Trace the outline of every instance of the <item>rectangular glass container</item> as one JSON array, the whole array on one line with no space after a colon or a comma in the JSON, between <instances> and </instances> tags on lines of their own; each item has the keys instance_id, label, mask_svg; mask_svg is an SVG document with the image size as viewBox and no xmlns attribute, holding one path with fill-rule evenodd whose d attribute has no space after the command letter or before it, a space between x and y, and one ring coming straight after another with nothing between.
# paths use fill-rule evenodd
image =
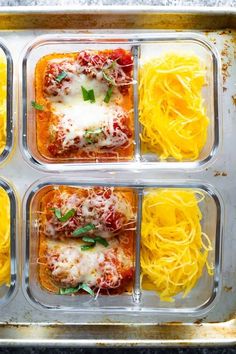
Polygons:
<instances>
[{"instance_id":1,"label":"rectangular glass container","mask_svg":"<svg viewBox=\"0 0 236 354\"><path fill-rule=\"evenodd\" d=\"M0 307L5 307L8 302L13 298L17 291L18 279L17 263L18 255L17 247L18 229L18 219L17 198L13 188L4 180L0 177L0 186L6 193L9 199L10 205L10 281L9 286L5 285L0 286Z\"/></svg>"},{"instance_id":2,"label":"rectangular glass container","mask_svg":"<svg viewBox=\"0 0 236 354\"><path fill-rule=\"evenodd\" d=\"M23 223L24 250L23 289L26 297L33 306L38 306L42 308L66 311L91 312L95 311L100 313L107 312L113 313L118 312L125 313L126 311L139 312L146 312L166 314L174 316L181 313L191 316L197 315L208 312L214 305L220 292L221 266L221 245L223 218L224 218L223 207L220 196L210 185L197 182L182 181L180 182L170 181L160 182L146 181L142 184L138 184L130 181L125 182L111 181L107 179L97 179L89 178L85 179L67 178L53 178L40 180L32 185L25 194L23 210L24 210ZM135 271L134 284L132 294L124 294L108 296L102 295L95 300L88 295L78 296L63 296L51 293L43 289L39 283L37 262L38 256L38 216L37 211L39 207L40 199L46 190L60 186L88 187L101 186L129 188L134 190L137 196L137 212L135 249ZM213 249L208 259L214 266L213 276L209 276L205 269L199 281L192 291L184 298L177 296L175 302L169 303L160 301L158 296L154 292L148 291L143 291L140 285L140 251L141 233L142 201L143 195L151 188L169 188L193 190L197 190L203 192L205 199L199 204L203 217L201 223L202 231L206 233L211 241Z\"/></svg>"},{"instance_id":3,"label":"rectangular glass container","mask_svg":"<svg viewBox=\"0 0 236 354\"><path fill-rule=\"evenodd\" d=\"M131 168L139 170L154 169L173 169L177 170L190 169L201 169L213 161L216 157L220 142L221 130L220 119L220 97L219 93L220 77L220 61L217 49L200 35L193 33L167 33L153 33L122 34L110 35L106 34L52 35L39 37L27 47L22 56L22 82L20 88L23 97L20 97L22 116L21 146L24 157L32 166L45 171L76 171L84 169L100 170L104 169L117 170ZM117 49L116 48L128 49L132 52L134 64L133 75L134 140L134 158L127 161L100 161L102 162L67 160L47 159L41 155L38 149L36 137L36 113L30 102L35 101L35 68L38 61L45 55L53 53L70 53L86 49L91 50ZM164 161L159 159L156 155L142 152L140 137L142 129L139 119L139 100L138 93L139 77L138 73L142 61L149 57L158 56L165 52L172 51L196 54L206 66L206 75L207 85L203 87L202 94L209 122L206 143L197 160L193 161L188 160L180 162L170 158Z\"/></svg>"},{"instance_id":4,"label":"rectangular glass container","mask_svg":"<svg viewBox=\"0 0 236 354\"><path fill-rule=\"evenodd\" d=\"M10 153L12 149L14 136L13 129L12 103L13 97L13 64L11 54L5 43L4 43L0 37L0 53L1 57L5 58L6 62L6 93L4 94L5 98L1 98L1 103L4 107L6 117L5 132L5 145L1 152L0 157L0 166L4 162Z\"/></svg>"}]
</instances>

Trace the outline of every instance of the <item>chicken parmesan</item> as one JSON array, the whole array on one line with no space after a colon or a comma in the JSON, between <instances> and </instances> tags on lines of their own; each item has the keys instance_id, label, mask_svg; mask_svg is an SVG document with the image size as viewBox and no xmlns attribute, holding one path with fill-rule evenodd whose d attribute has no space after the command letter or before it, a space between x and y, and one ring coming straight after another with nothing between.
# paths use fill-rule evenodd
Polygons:
<instances>
[{"instance_id":1,"label":"chicken parmesan","mask_svg":"<svg viewBox=\"0 0 236 354\"><path fill-rule=\"evenodd\" d=\"M43 157L54 162L59 160L61 162L70 160L77 161L111 161L132 159L134 148L133 137L134 133L133 120L132 86L133 80L133 58L131 52L120 48L119 49L98 51L92 50L86 50L75 53L50 54L41 58L37 64L35 75L35 100L32 104L36 112L37 147Z\"/></svg>"},{"instance_id":2,"label":"chicken parmesan","mask_svg":"<svg viewBox=\"0 0 236 354\"><path fill-rule=\"evenodd\" d=\"M110 187L81 188L65 186L61 186L49 190L42 197L40 201L39 221L39 277L42 287L52 292L62 294L75 294L86 291L92 295L99 294L109 294L125 292L131 290L134 271L133 267L134 261L134 237L136 218L136 194L128 188L123 189Z\"/></svg>"}]
</instances>

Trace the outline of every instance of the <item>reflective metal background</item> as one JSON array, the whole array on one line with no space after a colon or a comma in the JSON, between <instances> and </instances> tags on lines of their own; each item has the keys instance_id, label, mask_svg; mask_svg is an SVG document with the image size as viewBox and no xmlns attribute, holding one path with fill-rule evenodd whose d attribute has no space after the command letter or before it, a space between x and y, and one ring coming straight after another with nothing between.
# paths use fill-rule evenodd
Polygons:
<instances>
[{"instance_id":1,"label":"reflective metal background","mask_svg":"<svg viewBox=\"0 0 236 354\"><path fill-rule=\"evenodd\" d=\"M236 58L236 11L232 9L207 8L203 9L183 8L136 7L131 8L114 6L109 8L103 7L91 7L87 10L75 8L22 8L1 8L0 17L0 35L6 42L11 50L15 67L14 98L13 108L16 122L18 118L19 108L17 102L17 79L19 54L27 43L38 35L53 32L66 31L77 33L82 29L86 31L111 30L119 29L123 31L153 30L179 30L198 31L215 44L221 54L223 64L222 69L224 80L223 89L223 146L218 158L206 171L188 173L154 172L146 177L162 179L196 179L210 183L221 193L225 206L225 218L223 252L223 290L219 302L206 318L188 318L179 316L174 321L166 316L135 314L118 315L72 314L40 311L33 308L26 302L21 289L12 303L0 312L0 344L13 345L33 345L88 345L92 346L117 345L161 346L223 344L236 342L236 322L234 318L236 309L236 259L235 255L236 245L236 117L235 97L236 93ZM17 145L13 158L0 171L1 175L12 180L22 196L31 183L46 174L32 169L23 161ZM115 178L123 181L128 178L139 180L144 177L136 172L131 173L127 171L114 175L104 171L111 181ZM96 175L102 178L102 171ZM86 173L81 172L81 176L86 177Z\"/></svg>"}]
</instances>

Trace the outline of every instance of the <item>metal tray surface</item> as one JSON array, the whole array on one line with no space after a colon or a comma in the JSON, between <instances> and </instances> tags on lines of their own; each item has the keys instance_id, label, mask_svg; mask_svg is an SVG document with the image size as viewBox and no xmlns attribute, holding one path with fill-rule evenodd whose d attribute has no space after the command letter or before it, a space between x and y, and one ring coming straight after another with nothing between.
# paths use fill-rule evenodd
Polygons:
<instances>
[{"instance_id":1,"label":"metal tray surface","mask_svg":"<svg viewBox=\"0 0 236 354\"><path fill-rule=\"evenodd\" d=\"M137 184L143 184L146 179L151 183L166 179L169 183L184 180L192 181L197 180L201 183L209 183L221 194L225 211L225 223L223 229L222 290L216 305L206 316L192 316L178 315L173 318L165 314L140 313L110 314L60 312L35 309L26 301L21 288L7 307L0 310L0 345L19 345L104 346L127 345L146 346L207 345L223 345L236 343L236 259L235 255L236 243L236 190L235 186L236 174L235 134L236 128L236 79L236 11L232 9L208 9L136 7L114 7L108 8L91 8L85 11L79 8L67 9L17 8L2 8L0 14L0 34L10 50L15 68L14 75L13 106L14 120L18 121L19 109L17 101L17 81L19 65L19 56L28 43L41 34L58 33L97 33L109 29L110 33L125 33L143 31L152 33L155 31L174 30L200 33L217 47L221 55L223 80L222 92L223 130L223 144L217 158L212 165L201 171L149 171L146 175L135 170L119 171L99 171L94 173L82 171L77 176L81 182L105 177L111 184L117 181L121 184L129 180ZM0 175L12 181L22 198L28 187L38 179L48 175L31 168L24 160L17 145L13 158L0 170Z\"/></svg>"}]
</instances>

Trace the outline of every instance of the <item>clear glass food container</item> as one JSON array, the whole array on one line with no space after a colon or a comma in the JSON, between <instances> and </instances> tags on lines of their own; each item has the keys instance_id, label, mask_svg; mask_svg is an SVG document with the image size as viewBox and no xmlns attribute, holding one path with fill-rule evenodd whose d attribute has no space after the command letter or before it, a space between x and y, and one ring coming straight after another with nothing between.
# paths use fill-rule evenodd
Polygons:
<instances>
[{"instance_id":1,"label":"clear glass food container","mask_svg":"<svg viewBox=\"0 0 236 354\"><path fill-rule=\"evenodd\" d=\"M0 307L4 307L15 295L17 290L18 284L18 272L17 268L18 252L17 244L18 234L18 215L17 202L17 198L16 194L14 190L8 182L1 178L0 181L0 186L6 193L9 199L10 207L10 266L10 277L9 284L0 286Z\"/></svg>"},{"instance_id":2,"label":"clear glass food container","mask_svg":"<svg viewBox=\"0 0 236 354\"><path fill-rule=\"evenodd\" d=\"M6 63L6 82L4 85L6 89L1 89L2 91L6 91L1 98L1 114L5 114L6 123L4 129L4 144L0 145L0 165L4 162L10 153L12 149L13 145L13 140L14 136L13 129L12 103L13 97L13 89L12 91L13 83L13 64L11 54L5 43L0 39L0 55ZM5 72L5 69L1 69L4 70ZM1 119L2 122L2 116ZM2 85L2 81L1 84Z\"/></svg>"},{"instance_id":3,"label":"clear glass food container","mask_svg":"<svg viewBox=\"0 0 236 354\"><path fill-rule=\"evenodd\" d=\"M115 179L103 178L86 178L61 178L54 177L39 180L29 188L25 195L23 205L24 214L23 219L24 255L23 266L23 289L26 297L31 304L40 308L62 311L95 312L124 313L128 311L166 314L173 316L183 313L187 316L193 316L208 312L214 305L220 292L221 284L221 243L224 214L221 198L215 189L211 186L197 181L192 182L186 181L162 181L144 180L139 183L134 181L120 182ZM137 216L135 234L135 271L132 292L108 296L103 294L93 298L89 295L68 296L55 294L44 289L40 284L38 271L39 227L39 210L42 196L49 190L56 189L60 186L69 186L82 188L95 187L117 187L125 189L131 188L137 196L136 203ZM211 241L213 250L209 253L208 260L214 267L213 276L209 276L205 268L196 285L186 297L176 296L174 302L163 302L155 292L141 289L140 280L141 269L140 260L140 252L143 196L149 190L154 188L198 190L204 194L204 200L200 202L199 206L203 216L201 221L202 231L206 233Z\"/></svg>"},{"instance_id":4,"label":"clear glass food container","mask_svg":"<svg viewBox=\"0 0 236 354\"><path fill-rule=\"evenodd\" d=\"M75 34L41 36L28 45L22 56L22 80L19 92L23 92L20 98L22 115L21 126L21 147L23 155L30 165L44 171L76 171L84 169L99 170L105 169L116 170L131 168L136 170L157 169L172 169L176 170L191 169L201 169L213 161L216 157L220 143L221 129L220 96L219 92L220 78L220 61L218 53L215 47L201 36L195 33L140 33L135 34L123 33L114 35L110 34ZM61 159L55 158L49 159L42 155L38 149L37 138L36 114L31 102L35 100L35 66L43 56L54 53L70 53L85 50L101 50L122 48L126 50L130 50L133 56L133 81L132 88L133 100L134 152L133 157L125 161L102 161L96 162L92 160L80 161L76 159ZM139 121L139 69L143 61L150 57L159 56L165 52L174 52L196 54L206 67L206 78L207 84L202 91L206 113L209 119L209 124L207 130L207 139L198 159L194 161L189 160L183 161L177 161L173 159L161 160L155 155L151 153L143 153L140 135L143 129Z\"/></svg>"}]
</instances>

